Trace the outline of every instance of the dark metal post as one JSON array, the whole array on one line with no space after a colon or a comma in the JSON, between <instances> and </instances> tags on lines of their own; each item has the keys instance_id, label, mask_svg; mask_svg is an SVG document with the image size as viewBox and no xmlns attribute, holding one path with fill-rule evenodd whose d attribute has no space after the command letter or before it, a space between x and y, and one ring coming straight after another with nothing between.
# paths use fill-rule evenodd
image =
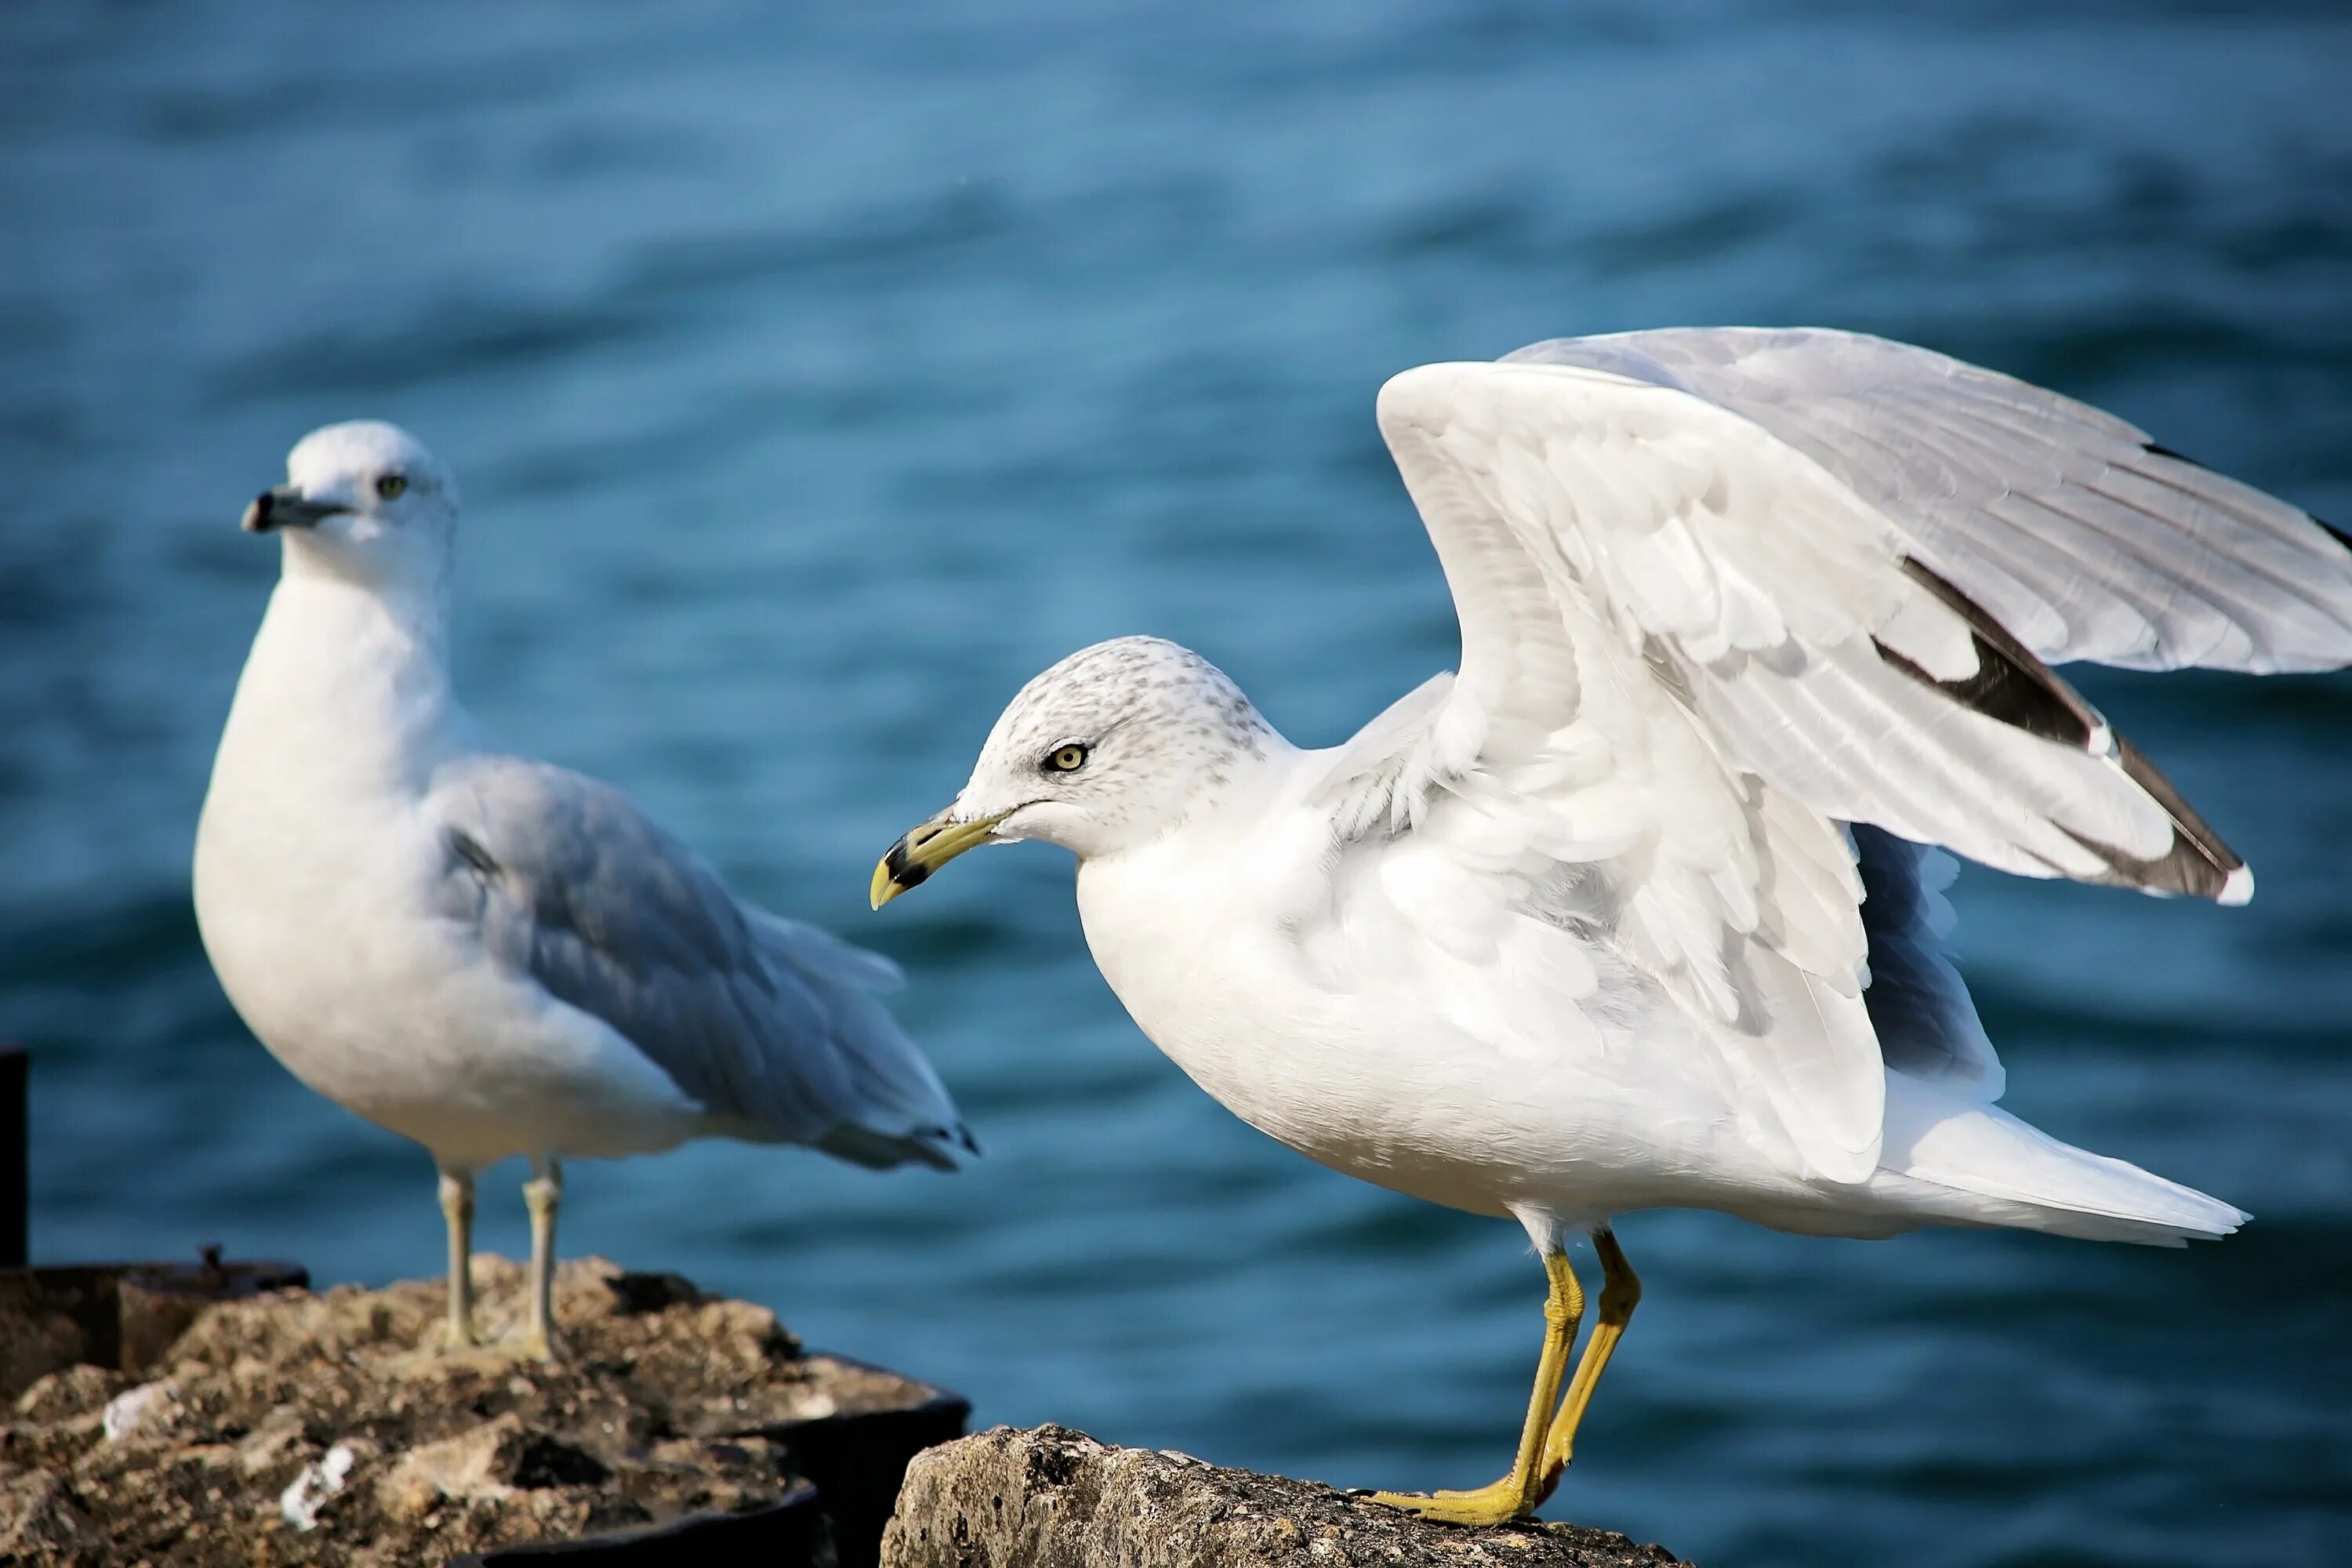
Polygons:
<instances>
[{"instance_id":1,"label":"dark metal post","mask_svg":"<svg viewBox=\"0 0 2352 1568\"><path fill-rule=\"evenodd\" d=\"M0 1269L24 1268L28 1260L29 1170L28 1056L21 1047L0 1044Z\"/></svg>"}]
</instances>

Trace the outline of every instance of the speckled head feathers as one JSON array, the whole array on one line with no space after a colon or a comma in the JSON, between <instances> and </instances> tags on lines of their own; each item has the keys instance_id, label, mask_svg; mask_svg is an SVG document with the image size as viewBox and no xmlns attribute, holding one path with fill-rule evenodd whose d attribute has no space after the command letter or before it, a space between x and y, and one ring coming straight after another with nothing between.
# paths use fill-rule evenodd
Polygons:
<instances>
[{"instance_id":1,"label":"speckled head feathers","mask_svg":"<svg viewBox=\"0 0 2352 1568\"><path fill-rule=\"evenodd\" d=\"M1041 838L1062 844L1087 858L1159 837L1222 789L1235 774L1281 744L1279 738L1234 682L1200 655L1160 637L1128 637L1091 646L1067 657L1029 681L998 718L954 811L963 820L1011 811L1002 836Z\"/></svg>"}]
</instances>

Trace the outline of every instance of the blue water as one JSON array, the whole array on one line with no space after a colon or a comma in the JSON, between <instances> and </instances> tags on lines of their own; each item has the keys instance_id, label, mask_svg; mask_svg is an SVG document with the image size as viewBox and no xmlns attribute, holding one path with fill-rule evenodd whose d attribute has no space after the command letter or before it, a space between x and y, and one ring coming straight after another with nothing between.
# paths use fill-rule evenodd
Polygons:
<instances>
[{"instance_id":1,"label":"blue water","mask_svg":"<svg viewBox=\"0 0 2352 1568\"><path fill-rule=\"evenodd\" d=\"M772 1302L805 1335L967 1390L984 1421L1066 1420L1105 1437L1360 1485L1475 1484L1502 1466L1534 1353L1540 1279L1515 1226L1428 1209L1314 1168L1230 1120L1136 1035L1083 954L1063 858L1045 849L977 857L877 918L863 904L876 853L952 792L1003 699L1044 663L1094 637L1150 629L1209 652L1297 740L1328 743L1454 656L1447 597L1370 420L1373 390L1394 369L1566 333L1686 321L1833 322L1925 342L2081 395L2326 515L2352 515L2352 19L2336 5L1181 5L307 6L291 0L103 7L26 1L0 9L0 1023L37 1050L33 1226L45 1258L182 1254L204 1240L369 1281L432 1271L442 1242L424 1157L299 1089L242 1030L208 975L187 907L186 858L214 740L276 562L235 520L306 428L359 414L410 424L458 468L469 495L460 675L476 710L517 743L620 782L754 897L888 950L916 976L903 1005L992 1153L968 1174L872 1176L807 1155L720 1145L572 1173L565 1242ZM2086 687L2256 865L2261 897L2234 911L1967 876L1962 953L2024 1115L2256 1210L2243 1237L2183 1255L1959 1233L1865 1245L1786 1238L1708 1215L1634 1216L1621 1232L1650 1289L1553 1510L1730 1564L2336 1563L2352 1529L2352 922L2340 891L2352 840L2352 681L2086 678ZM487 1244L523 1247L522 1205L490 1187Z\"/></svg>"}]
</instances>

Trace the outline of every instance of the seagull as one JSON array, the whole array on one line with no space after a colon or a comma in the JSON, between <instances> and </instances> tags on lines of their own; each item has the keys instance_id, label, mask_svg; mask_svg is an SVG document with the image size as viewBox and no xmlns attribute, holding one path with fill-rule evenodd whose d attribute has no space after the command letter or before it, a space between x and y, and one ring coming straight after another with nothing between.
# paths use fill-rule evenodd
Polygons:
<instances>
[{"instance_id":1,"label":"seagull","mask_svg":"<svg viewBox=\"0 0 2352 1568\"><path fill-rule=\"evenodd\" d=\"M1145 1035L1243 1121L1327 1166L1420 1199L1523 1225L1549 1275L1542 1352L1511 1469L1476 1490L1375 1494L1378 1502L1475 1525L1527 1517L1550 1494L1641 1290L1610 1222L1631 1210L1706 1208L1792 1233L1874 1238L1929 1225L2010 1227L2155 1246L2221 1237L2249 1216L2229 1204L2055 1139L1999 1108L2004 1073L1945 949L1953 852L2000 870L2242 903L2252 874L2161 773L2050 667L2078 659L2145 669L2320 670L2352 663L2352 552L2304 512L2186 460L2103 411L1916 346L1831 330L1683 329L1542 342L1494 362L1425 364L1385 384L1376 416L1454 594L1462 658L1330 750L1295 747L1215 666L1172 642L1131 637L1082 649L1027 683L996 721L961 794L887 850L871 884L877 909L974 846L1037 838L1074 851L1084 936L1104 976ZM1596 1321L1571 1372L1585 1297L1566 1249L1578 1231L1591 1236L1602 1275Z\"/></svg>"},{"instance_id":2,"label":"seagull","mask_svg":"<svg viewBox=\"0 0 2352 1568\"><path fill-rule=\"evenodd\" d=\"M476 1345L468 1264L476 1171L509 1156L527 1156L533 1255L526 1356L557 1357L551 1295L562 1159L651 1153L702 1135L811 1146L870 1168L911 1162L948 1170L976 1149L936 1074L876 996L899 981L889 961L734 899L705 862L608 785L499 747L467 713L452 692L447 638L459 493L451 474L414 437L389 424L361 420L315 430L291 450L286 483L258 494L243 514L244 529L281 538L281 571L238 684L203 808L194 858L194 898L204 945L228 998L266 1047L304 1083L349 1110L426 1148L436 1162L448 1239L447 1344Z\"/></svg>"}]
</instances>

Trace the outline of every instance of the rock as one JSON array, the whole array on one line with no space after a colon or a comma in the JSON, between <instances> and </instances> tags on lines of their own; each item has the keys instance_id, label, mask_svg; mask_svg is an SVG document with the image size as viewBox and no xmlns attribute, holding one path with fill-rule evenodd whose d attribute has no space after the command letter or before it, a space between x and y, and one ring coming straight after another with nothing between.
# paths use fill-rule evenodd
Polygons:
<instances>
[{"instance_id":1,"label":"rock","mask_svg":"<svg viewBox=\"0 0 2352 1568\"><path fill-rule=\"evenodd\" d=\"M420 1497L500 1499L514 1491L574 1485L595 1487L611 1479L611 1468L585 1450L527 1424L511 1410L486 1425L445 1440L414 1448L403 1455L382 1484L407 1500ZM401 1511L420 1514L429 1510L407 1501Z\"/></svg>"},{"instance_id":2,"label":"rock","mask_svg":"<svg viewBox=\"0 0 2352 1568\"><path fill-rule=\"evenodd\" d=\"M109 1401L130 1384L130 1380L119 1372L87 1364L79 1364L46 1374L35 1382L18 1397L15 1407L17 1416L35 1423L51 1423L101 1411Z\"/></svg>"},{"instance_id":3,"label":"rock","mask_svg":"<svg viewBox=\"0 0 2352 1568\"><path fill-rule=\"evenodd\" d=\"M1639 1545L1621 1534L1562 1523L1469 1529L1424 1521L1316 1483L1217 1468L1181 1454L1109 1447L1068 1428L1048 1426L1030 1431L1002 1427L930 1449L912 1461L881 1549L884 1568L1343 1568L1376 1564L1385 1568L1674 1568L1679 1560L1663 1547Z\"/></svg>"},{"instance_id":4,"label":"rock","mask_svg":"<svg viewBox=\"0 0 2352 1568\"><path fill-rule=\"evenodd\" d=\"M497 1347L446 1356L435 1352L444 1304L440 1279L204 1303L139 1380L88 1366L46 1373L0 1413L0 1563L90 1564L150 1561L180 1568L332 1563L365 1568L431 1563L531 1542L566 1542L615 1529L773 1513L772 1539L831 1542L774 1561L870 1563L908 1454L962 1430L962 1402L891 1373L804 1351L763 1307L707 1297L676 1275L631 1275L601 1259L578 1259L559 1269L554 1295L569 1357L556 1367L519 1359ZM522 1267L485 1254L473 1261L481 1331L495 1342L520 1335L527 1300Z\"/></svg>"},{"instance_id":5,"label":"rock","mask_svg":"<svg viewBox=\"0 0 2352 1568\"><path fill-rule=\"evenodd\" d=\"M268 1413L237 1445L239 1468L249 1477L266 1472L285 1473L315 1448L299 1411L290 1406L281 1406Z\"/></svg>"},{"instance_id":6,"label":"rock","mask_svg":"<svg viewBox=\"0 0 2352 1568\"><path fill-rule=\"evenodd\" d=\"M0 1563L33 1562L59 1556L83 1539L89 1521L74 1499L72 1489L62 1475L50 1471L28 1471L0 1477Z\"/></svg>"},{"instance_id":7,"label":"rock","mask_svg":"<svg viewBox=\"0 0 2352 1568\"><path fill-rule=\"evenodd\" d=\"M78 1366L44 1375L26 1390L16 1405L17 1419L0 1425L0 1479L17 1469L53 1469L69 1468L82 1453L103 1439L103 1408L130 1381L120 1373L96 1367ZM0 1500L0 1533L11 1516L5 1500Z\"/></svg>"}]
</instances>

